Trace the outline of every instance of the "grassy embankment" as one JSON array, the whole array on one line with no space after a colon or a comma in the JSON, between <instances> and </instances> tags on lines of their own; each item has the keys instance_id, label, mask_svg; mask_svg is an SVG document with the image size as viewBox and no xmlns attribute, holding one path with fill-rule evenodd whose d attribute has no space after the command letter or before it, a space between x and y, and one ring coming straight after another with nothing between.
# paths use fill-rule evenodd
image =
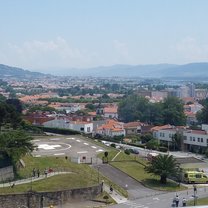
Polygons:
<instances>
[{"instance_id":1,"label":"grassy embankment","mask_svg":"<svg viewBox=\"0 0 208 208\"><path fill-rule=\"evenodd\" d=\"M173 182L175 181L170 181L170 180L164 185L159 183L159 177L151 174L148 174L144 169L145 165L147 165L147 161L144 159L138 156L133 155L129 155L125 154L122 150L117 156L114 161L111 161L115 156L118 152L117 150L112 150L114 151L109 152L109 159L108 157L109 162L112 166L117 168L124 172L130 176L143 184L143 185L154 189L166 191L175 191L182 190L186 189L186 188L182 186L178 186L178 183ZM101 158L103 157L103 153L99 154L100 159Z\"/></svg>"},{"instance_id":2,"label":"grassy embankment","mask_svg":"<svg viewBox=\"0 0 208 208\"><path fill-rule=\"evenodd\" d=\"M196 203L197 207L199 205L208 205L208 198L207 197L205 198L197 199ZM190 206L194 206L194 200L190 200L192 201L188 201L187 205Z\"/></svg>"}]
</instances>

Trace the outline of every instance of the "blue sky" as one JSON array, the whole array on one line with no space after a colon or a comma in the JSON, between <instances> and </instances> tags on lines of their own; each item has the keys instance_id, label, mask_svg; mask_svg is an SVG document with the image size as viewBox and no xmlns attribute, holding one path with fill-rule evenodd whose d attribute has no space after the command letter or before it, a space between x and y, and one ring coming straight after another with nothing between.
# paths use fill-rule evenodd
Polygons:
<instances>
[{"instance_id":1,"label":"blue sky","mask_svg":"<svg viewBox=\"0 0 208 208\"><path fill-rule=\"evenodd\" d=\"M0 63L15 66L21 67L35 71L51 72L59 69L76 67L81 68L85 68L104 65L123 64L155 64L162 63L183 64L193 62L208 62L208 17L207 12L208 4L208 0L29 0L0 0Z\"/></svg>"}]
</instances>

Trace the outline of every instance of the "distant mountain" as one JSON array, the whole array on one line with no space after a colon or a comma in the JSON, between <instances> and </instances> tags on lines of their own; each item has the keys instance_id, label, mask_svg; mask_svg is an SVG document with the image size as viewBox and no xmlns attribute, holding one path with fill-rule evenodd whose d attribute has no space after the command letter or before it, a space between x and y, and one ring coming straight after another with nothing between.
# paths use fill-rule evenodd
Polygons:
<instances>
[{"instance_id":1,"label":"distant mountain","mask_svg":"<svg viewBox=\"0 0 208 208\"><path fill-rule=\"evenodd\" d=\"M20 69L22 68L13 67L6 65L0 64L0 76L1 78L5 77L9 77L24 78L33 78L43 76L44 74L37 72L32 72L28 70Z\"/></svg>"},{"instance_id":2,"label":"distant mountain","mask_svg":"<svg viewBox=\"0 0 208 208\"><path fill-rule=\"evenodd\" d=\"M136 77L157 78L196 78L208 78L208 63L192 63L188 64L182 65L167 64L145 65L123 65L103 66L85 69L76 69L76 68L64 70L62 73L66 72L65 73L65 75L78 76L87 76L108 77L114 76L123 77Z\"/></svg>"},{"instance_id":3,"label":"distant mountain","mask_svg":"<svg viewBox=\"0 0 208 208\"><path fill-rule=\"evenodd\" d=\"M188 64L180 65L169 64L135 65L123 65L101 66L92 68L78 69L77 68L65 69L58 68L51 70L58 75L71 76L83 76L106 77L134 77L153 78L188 79L192 80L199 79L208 80L208 63L192 63ZM33 72L19 68L0 64L0 77L6 77L11 76L9 77L29 78L33 78L47 76L49 75L37 72Z\"/></svg>"}]
</instances>

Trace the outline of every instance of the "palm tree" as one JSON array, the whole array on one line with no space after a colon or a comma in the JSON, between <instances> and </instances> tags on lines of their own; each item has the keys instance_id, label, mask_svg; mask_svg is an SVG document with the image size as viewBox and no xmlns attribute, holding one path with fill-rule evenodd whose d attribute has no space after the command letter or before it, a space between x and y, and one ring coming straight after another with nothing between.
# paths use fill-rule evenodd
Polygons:
<instances>
[{"instance_id":1,"label":"palm tree","mask_svg":"<svg viewBox=\"0 0 208 208\"><path fill-rule=\"evenodd\" d=\"M161 176L160 177L160 181L162 184L166 184L167 182L167 177L173 176L176 177L179 175L180 171L179 165L176 160L172 155L161 155L161 154L159 155L151 161L150 161L148 166L145 167L146 172L151 173L155 175Z\"/></svg>"}]
</instances>

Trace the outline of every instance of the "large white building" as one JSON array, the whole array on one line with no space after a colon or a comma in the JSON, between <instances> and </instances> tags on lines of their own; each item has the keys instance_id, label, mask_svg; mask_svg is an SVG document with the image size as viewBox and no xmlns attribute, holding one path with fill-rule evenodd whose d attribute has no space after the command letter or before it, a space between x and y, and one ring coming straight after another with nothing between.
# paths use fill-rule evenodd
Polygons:
<instances>
[{"instance_id":1,"label":"large white building","mask_svg":"<svg viewBox=\"0 0 208 208\"><path fill-rule=\"evenodd\" d=\"M205 149L208 147L208 125L202 125L202 129L200 130L194 130L188 129L185 127L177 127L169 125L164 125L166 126L161 126L152 128L153 136L159 141L163 141L168 143L169 144L173 142L173 136L177 133L181 134L182 138L181 144L184 150L189 151L195 150L198 151Z\"/></svg>"}]
</instances>

